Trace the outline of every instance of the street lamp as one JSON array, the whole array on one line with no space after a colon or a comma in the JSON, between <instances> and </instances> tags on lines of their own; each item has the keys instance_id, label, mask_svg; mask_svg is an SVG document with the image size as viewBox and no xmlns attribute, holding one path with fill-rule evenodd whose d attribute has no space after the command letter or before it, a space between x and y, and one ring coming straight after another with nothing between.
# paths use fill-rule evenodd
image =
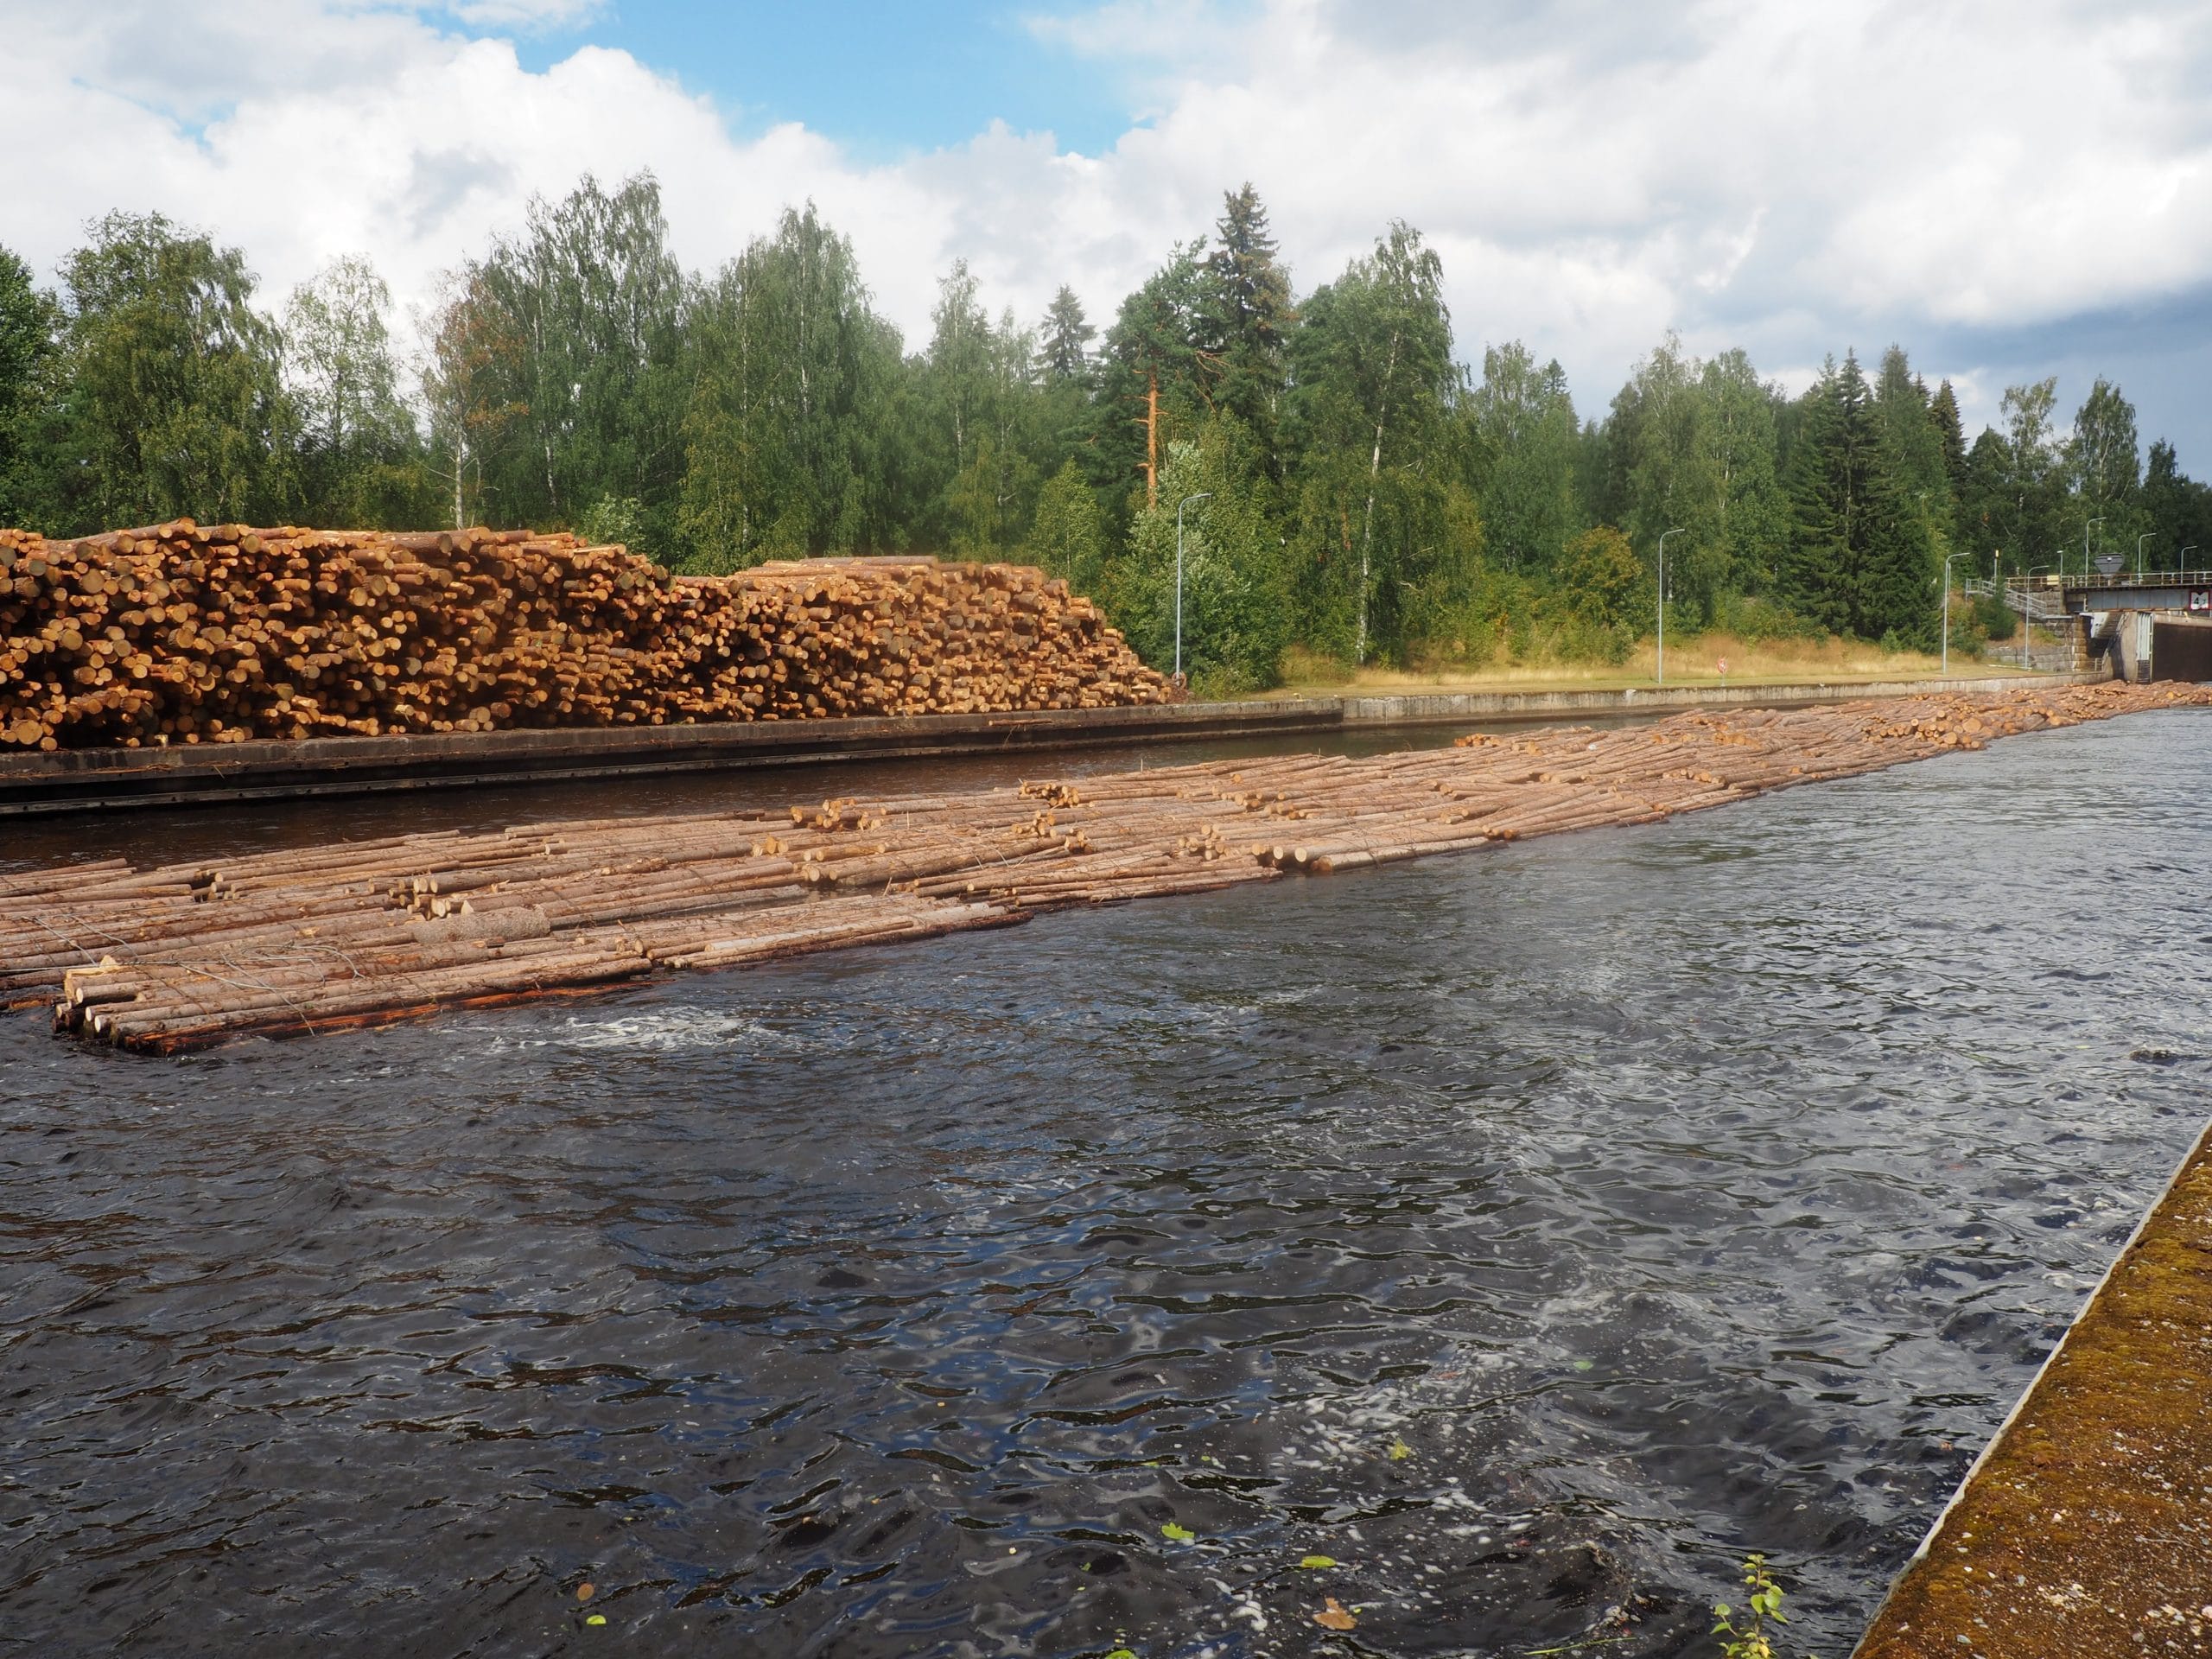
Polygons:
<instances>
[{"instance_id":1,"label":"street lamp","mask_svg":"<svg viewBox=\"0 0 2212 1659\"><path fill-rule=\"evenodd\" d=\"M1664 613L1665 597L1664 577L1664 550L1666 540L1674 534L1683 533L1682 527L1675 527L1664 531L1659 540L1657 553L1657 641L1656 683L1663 685L1664 652Z\"/></svg>"},{"instance_id":2,"label":"street lamp","mask_svg":"<svg viewBox=\"0 0 2212 1659\"><path fill-rule=\"evenodd\" d=\"M2135 563L2136 575L2139 582L2143 575L2143 543L2148 539L2151 532L2146 532L2138 537L2138 547Z\"/></svg>"},{"instance_id":3,"label":"street lamp","mask_svg":"<svg viewBox=\"0 0 2212 1659\"><path fill-rule=\"evenodd\" d=\"M2196 550L2196 544L2189 544L2182 549L2177 556L2177 576L2188 570L2187 556Z\"/></svg>"},{"instance_id":4,"label":"street lamp","mask_svg":"<svg viewBox=\"0 0 2212 1659\"><path fill-rule=\"evenodd\" d=\"M1942 632L1941 671L1943 677L1948 677L1948 654L1949 631L1948 616L1951 585L1949 580L1949 572L1952 562L1961 556L1955 552L1946 555L1943 563L1942 582L1943 585L1942 621Z\"/></svg>"},{"instance_id":5,"label":"street lamp","mask_svg":"<svg viewBox=\"0 0 2212 1659\"><path fill-rule=\"evenodd\" d=\"M2086 581L2092 573L2090 549L2090 531L2093 527L2101 525L2105 521L2104 518L2099 517L2086 520L2084 535L2085 561L2083 575ZM2063 581L2063 556L2059 574Z\"/></svg>"},{"instance_id":6,"label":"street lamp","mask_svg":"<svg viewBox=\"0 0 2212 1659\"><path fill-rule=\"evenodd\" d=\"M1183 631L1183 550L1184 544L1183 509L1192 502L1210 499L1212 492L1202 492L1187 496L1179 502L1177 511L1174 674L1178 684L1182 681Z\"/></svg>"}]
</instances>

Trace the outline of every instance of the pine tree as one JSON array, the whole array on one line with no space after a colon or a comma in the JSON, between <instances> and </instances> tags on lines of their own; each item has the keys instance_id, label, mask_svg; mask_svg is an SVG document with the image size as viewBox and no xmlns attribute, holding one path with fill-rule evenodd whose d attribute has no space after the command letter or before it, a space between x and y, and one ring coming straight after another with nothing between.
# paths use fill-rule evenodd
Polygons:
<instances>
[{"instance_id":1,"label":"pine tree","mask_svg":"<svg viewBox=\"0 0 2212 1659\"><path fill-rule=\"evenodd\" d=\"M1134 480L1142 485L1141 507L1154 505L1169 442L1195 433L1205 417L1205 379L1211 370L1204 343L1208 283L1199 242L1175 248L1168 262L1124 300L1106 339L1090 453L1102 465L1095 481L1118 493Z\"/></svg>"}]
</instances>

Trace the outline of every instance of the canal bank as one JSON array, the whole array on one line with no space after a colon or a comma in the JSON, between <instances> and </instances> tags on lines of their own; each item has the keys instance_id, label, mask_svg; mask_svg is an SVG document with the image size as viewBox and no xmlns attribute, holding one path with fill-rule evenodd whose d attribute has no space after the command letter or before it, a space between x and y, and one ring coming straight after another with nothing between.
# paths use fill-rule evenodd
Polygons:
<instances>
[{"instance_id":1,"label":"canal bank","mask_svg":"<svg viewBox=\"0 0 2212 1659\"><path fill-rule=\"evenodd\" d=\"M861 761L1072 751L1220 740L1266 740L1453 725L1478 726L1634 718L1702 708L1793 707L1869 697L1901 697L1955 690L1993 691L2108 676L2031 676L1856 683L1814 680L1734 685L1354 695L1096 709L305 739L132 749L108 748L0 754L0 817L626 778L688 772L746 771Z\"/></svg>"},{"instance_id":2,"label":"canal bank","mask_svg":"<svg viewBox=\"0 0 2212 1659\"><path fill-rule=\"evenodd\" d=\"M1855 1650L1855 1659L1918 1659L1955 1653L1975 1659L2053 1659L2053 1656L2212 1652L2212 1128L2200 1137L1920 1545Z\"/></svg>"}]
</instances>

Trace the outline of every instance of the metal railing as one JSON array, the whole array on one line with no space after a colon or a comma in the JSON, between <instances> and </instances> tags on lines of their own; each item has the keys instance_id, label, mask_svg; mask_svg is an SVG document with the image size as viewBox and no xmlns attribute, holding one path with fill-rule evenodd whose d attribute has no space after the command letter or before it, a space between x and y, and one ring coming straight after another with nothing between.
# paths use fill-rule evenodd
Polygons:
<instances>
[{"instance_id":1,"label":"metal railing","mask_svg":"<svg viewBox=\"0 0 2212 1659\"><path fill-rule=\"evenodd\" d=\"M2200 569L2177 571L2150 570L2139 575L2124 572L2111 575L2069 573L2062 577L2052 574L2031 577L2007 576L2005 580L2007 589L2031 586L2055 592L2153 588L2212 589L2212 570Z\"/></svg>"}]
</instances>

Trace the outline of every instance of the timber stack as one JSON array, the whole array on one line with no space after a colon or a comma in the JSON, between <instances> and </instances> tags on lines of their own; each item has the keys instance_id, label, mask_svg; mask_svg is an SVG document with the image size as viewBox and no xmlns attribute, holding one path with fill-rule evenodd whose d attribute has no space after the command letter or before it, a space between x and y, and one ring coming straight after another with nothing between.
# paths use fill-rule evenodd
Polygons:
<instances>
[{"instance_id":1,"label":"timber stack","mask_svg":"<svg viewBox=\"0 0 2212 1659\"><path fill-rule=\"evenodd\" d=\"M2148 709L2212 703L2208 688L2111 684L1772 710L1699 713L1613 731L1563 727L1516 740L1472 736L1449 748L1360 757L1288 755L937 794L831 800L777 812L746 811L539 823L491 834L421 834L139 870L116 861L0 873L0 1002L52 1006L57 1027L143 1052L178 1052L242 1033L302 1033L380 1023L448 1007L595 989L672 970L753 965L810 952L1020 922L1042 911L1315 875L1580 829L1649 823L1792 786L1982 746L1993 738Z\"/></svg>"},{"instance_id":2,"label":"timber stack","mask_svg":"<svg viewBox=\"0 0 2212 1659\"><path fill-rule=\"evenodd\" d=\"M1167 701L1166 682L1143 664L1093 604L1032 568L906 556L775 563L725 577L677 576L619 546L589 546L570 535L478 530L429 534L207 526L181 521L62 542L0 529L0 751L203 743L276 738L1112 707Z\"/></svg>"}]
</instances>

